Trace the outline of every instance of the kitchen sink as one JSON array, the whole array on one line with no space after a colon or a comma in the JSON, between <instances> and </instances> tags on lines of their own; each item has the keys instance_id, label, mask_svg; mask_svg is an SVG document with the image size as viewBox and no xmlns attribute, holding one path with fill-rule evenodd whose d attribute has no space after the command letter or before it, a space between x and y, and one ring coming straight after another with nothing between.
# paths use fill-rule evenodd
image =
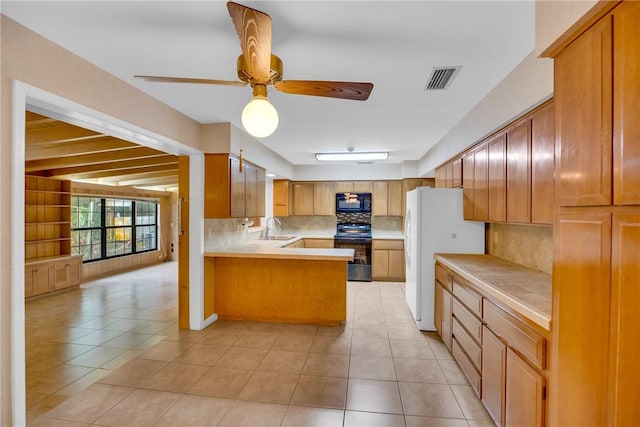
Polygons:
<instances>
[{"instance_id":1,"label":"kitchen sink","mask_svg":"<svg viewBox=\"0 0 640 427\"><path fill-rule=\"evenodd\" d=\"M296 237L296 236L277 235L275 236L270 236L267 238L262 240L270 240L283 241L290 240Z\"/></svg>"}]
</instances>

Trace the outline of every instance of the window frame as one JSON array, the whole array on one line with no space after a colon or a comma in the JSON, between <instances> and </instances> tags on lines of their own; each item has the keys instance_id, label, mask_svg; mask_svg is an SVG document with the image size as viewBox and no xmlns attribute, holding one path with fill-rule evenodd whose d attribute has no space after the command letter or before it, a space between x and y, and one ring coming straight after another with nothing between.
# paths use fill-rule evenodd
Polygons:
<instances>
[{"instance_id":1,"label":"window frame","mask_svg":"<svg viewBox=\"0 0 640 427\"><path fill-rule=\"evenodd\" d=\"M101 200L100 215L100 226L96 227L73 227L73 220L72 218L71 230L72 236L74 232L99 230L100 234L100 257L83 260L83 264L139 254L158 250L159 240L159 201L154 199L139 199L90 195L72 195L72 206L78 206L78 203L73 204L74 198L89 198ZM106 225L107 213L107 200L113 201L112 206L117 206L117 201L126 201L131 203L131 224L113 225ZM109 242L107 240L108 231L122 228L129 229L130 242L130 251L128 252L107 256L107 246ZM154 245L144 249L138 249L137 227L153 228ZM145 210L145 213L153 212L154 223L137 223L137 203L143 204L153 204L153 210ZM75 248L82 246L74 246L72 237L71 252L73 253ZM82 252L78 255L83 255Z\"/></svg>"}]
</instances>

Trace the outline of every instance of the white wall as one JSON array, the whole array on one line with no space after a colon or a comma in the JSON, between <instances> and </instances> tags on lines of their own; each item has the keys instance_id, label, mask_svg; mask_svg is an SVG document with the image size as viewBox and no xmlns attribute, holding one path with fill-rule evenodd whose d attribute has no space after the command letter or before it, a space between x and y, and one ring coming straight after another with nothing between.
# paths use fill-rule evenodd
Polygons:
<instances>
[{"instance_id":1,"label":"white wall","mask_svg":"<svg viewBox=\"0 0 640 427\"><path fill-rule=\"evenodd\" d=\"M536 0L535 7L535 51L538 56L548 47L581 17L595 5L598 3L597 0L566 0L560 1L540 0Z\"/></svg>"},{"instance_id":2,"label":"white wall","mask_svg":"<svg viewBox=\"0 0 640 427\"><path fill-rule=\"evenodd\" d=\"M418 173L422 176L433 176L434 168L454 156L527 111L551 97L553 93L553 60L546 58L537 58L533 50L515 69L511 72L433 147L420 159Z\"/></svg>"}]
</instances>

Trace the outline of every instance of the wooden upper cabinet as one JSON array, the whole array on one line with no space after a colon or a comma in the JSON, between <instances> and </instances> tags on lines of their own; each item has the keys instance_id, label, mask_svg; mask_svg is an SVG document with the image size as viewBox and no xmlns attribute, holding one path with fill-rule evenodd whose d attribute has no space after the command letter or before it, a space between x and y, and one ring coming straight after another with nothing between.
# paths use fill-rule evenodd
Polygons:
<instances>
[{"instance_id":1,"label":"wooden upper cabinet","mask_svg":"<svg viewBox=\"0 0 640 427\"><path fill-rule=\"evenodd\" d=\"M333 182L317 182L313 184L313 215L324 215L326 216L335 215L335 204L336 184Z\"/></svg>"},{"instance_id":2,"label":"wooden upper cabinet","mask_svg":"<svg viewBox=\"0 0 640 427\"><path fill-rule=\"evenodd\" d=\"M613 100L613 133L614 205L640 205L640 166L638 162L640 155L640 55L640 2L625 2L613 10L613 56L614 60L613 67Z\"/></svg>"},{"instance_id":3,"label":"wooden upper cabinet","mask_svg":"<svg viewBox=\"0 0 640 427\"><path fill-rule=\"evenodd\" d=\"M354 181L353 184L353 192L360 193L372 193L373 191L373 186L371 181Z\"/></svg>"},{"instance_id":4,"label":"wooden upper cabinet","mask_svg":"<svg viewBox=\"0 0 640 427\"><path fill-rule=\"evenodd\" d=\"M640 348L640 335L637 328L640 323L640 311L637 306L640 299L640 287L637 279L640 275L640 214L613 214L612 227L612 267L611 290L611 343L609 367L610 374L609 401L609 421L606 425L617 426L634 426L640 418L640 406L636 403L640 402L640 371L638 367L638 352Z\"/></svg>"},{"instance_id":5,"label":"wooden upper cabinet","mask_svg":"<svg viewBox=\"0 0 640 427\"><path fill-rule=\"evenodd\" d=\"M244 171L240 172L240 164L239 159L233 157L229 159L230 166L229 170L230 176L230 193L231 203L229 209L231 217L245 217L245 186Z\"/></svg>"},{"instance_id":6,"label":"wooden upper cabinet","mask_svg":"<svg viewBox=\"0 0 640 427\"><path fill-rule=\"evenodd\" d=\"M489 187L488 201L489 205L488 220L494 222L502 222L506 221L506 136L503 134L488 142L488 189Z\"/></svg>"},{"instance_id":7,"label":"wooden upper cabinet","mask_svg":"<svg viewBox=\"0 0 640 427\"><path fill-rule=\"evenodd\" d=\"M352 181L340 181L336 182L336 192L339 193L350 192L354 192L354 182Z\"/></svg>"},{"instance_id":8,"label":"wooden upper cabinet","mask_svg":"<svg viewBox=\"0 0 640 427\"><path fill-rule=\"evenodd\" d=\"M446 169L444 165L440 166L435 169L435 187L438 188L445 188L446 184Z\"/></svg>"},{"instance_id":9,"label":"wooden upper cabinet","mask_svg":"<svg viewBox=\"0 0 640 427\"><path fill-rule=\"evenodd\" d=\"M554 225L554 258L552 296L553 341L551 345L550 402L550 425L561 426L607 425L607 396L610 332L611 214L607 212L581 212L577 213L557 213ZM631 303L637 310L637 300ZM637 357L633 357L633 363L637 365Z\"/></svg>"},{"instance_id":10,"label":"wooden upper cabinet","mask_svg":"<svg viewBox=\"0 0 640 427\"><path fill-rule=\"evenodd\" d=\"M474 172L475 160L473 152L468 152L463 155L462 161L463 163L463 216L465 220L474 220Z\"/></svg>"},{"instance_id":11,"label":"wooden upper cabinet","mask_svg":"<svg viewBox=\"0 0 640 427\"><path fill-rule=\"evenodd\" d=\"M204 206L205 218L238 218L263 216L265 211L265 173L263 169L248 162L244 162L242 172L240 168L239 158L226 154L205 154L205 201Z\"/></svg>"},{"instance_id":12,"label":"wooden upper cabinet","mask_svg":"<svg viewBox=\"0 0 640 427\"><path fill-rule=\"evenodd\" d=\"M345 192L368 193L372 193L372 181L337 181L336 184L336 192L340 193Z\"/></svg>"},{"instance_id":13,"label":"wooden upper cabinet","mask_svg":"<svg viewBox=\"0 0 640 427\"><path fill-rule=\"evenodd\" d=\"M506 153L507 157L506 165L507 187L506 193L507 197L507 222L514 222L529 223L531 219L531 132L530 119L526 119L507 131Z\"/></svg>"},{"instance_id":14,"label":"wooden upper cabinet","mask_svg":"<svg viewBox=\"0 0 640 427\"><path fill-rule=\"evenodd\" d=\"M445 183L444 187L447 188L452 188L453 186L453 163L450 161L444 165L445 173Z\"/></svg>"},{"instance_id":15,"label":"wooden upper cabinet","mask_svg":"<svg viewBox=\"0 0 640 427\"><path fill-rule=\"evenodd\" d=\"M452 167L452 181L451 185L454 189L462 186L462 158L457 158L451 161Z\"/></svg>"},{"instance_id":16,"label":"wooden upper cabinet","mask_svg":"<svg viewBox=\"0 0 640 427\"><path fill-rule=\"evenodd\" d=\"M265 215L265 208L266 200L265 196L266 188L266 177L265 170L257 166L245 161L243 166L245 194L244 197L244 215L240 216L249 217L261 217Z\"/></svg>"},{"instance_id":17,"label":"wooden upper cabinet","mask_svg":"<svg viewBox=\"0 0 640 427\"><path fill-rule=\"evenodd\" d=\"M386 213L390 216L401 216L404 214L403 205L403 200L402 181L387 181L388 188L387 197L387 206L388 212Z\"/></svg>"},{"instance_id":18,"label":"wooden upper cabinet","mask_svg":"<svg viewBox=\"0 0 640 427\"><path fill-rule=\"evenodd\" d=\"M552 224L554 211L554 158L555 136L555 111L554 104L552 103L533 113L531 123L531 222L539 224Z\"/></svg>"},{"instance_id":19,"label":"wooden upper cabinet","mask_svg":"<svg viewBox=\"0 0 640 427\"><path fill-rule=\"evenodd\" d=\"M293 186L293 215L313 215L314 211L314 187L313 183L295 183Z\"/></svg>"},{"instance_id":20,"label":"wooden upper cabinet","mask_svg":"<svg viewBox=\"0 0 640 427\"><path fill-rule=\"evenodd\" d=\"M476 149L474 153L474 220L479 221L488 221L488 148L487 144L483 144L480 148Z\"/></svg>"},{"instance_id":21,"label":"wooden upper cabinet","mask_svg":"<svg viewBox=\"0 0 640 427\"><path fill-rule=\"evenodd\" d=\"M290 180L273 180L273 215L277 217L280 216L286 216L290 215Z\"/></svg>"},{"instance_id":22,"label":"wooden upper cabinet","mask_svg":"<svg viewBox=\"0 0 640 427\"><path fill-rule=\"evenodd\" d=\"M557 182L556 195L560 206L610 205L612 198L612 98L612 17L607 16L586 31L554 58L554 92L557 115L556 129L558 133L556 151L558 155L556 178ZM627 102L634 104L637 112L638 71L632 69L621 78L627 80L626 85L634 86L630 80L635 79L635 94L632 88ZM629 28L628 32L638 31L637 19ZM621 93L629 89L620 86ZM637 126L637 118L630 126ZM638 61L636 52L635 58L630 61ZM628 49L638 49L637 45ZM623 66L629 66L633 64L627 63Z\"/></svg>"},{"instance_id":23,"label":"wooden upper cabinet","mask_svg":"<svg viewBox=\"0 0 640 427\"><path fill-rule=\"evenodd\" d=\"M379 216L386 216L388 211L387 206L388 191L388 187L387 182L383 181L373 181L372 201L372 215Z\"/></svg>"}]
</instances>

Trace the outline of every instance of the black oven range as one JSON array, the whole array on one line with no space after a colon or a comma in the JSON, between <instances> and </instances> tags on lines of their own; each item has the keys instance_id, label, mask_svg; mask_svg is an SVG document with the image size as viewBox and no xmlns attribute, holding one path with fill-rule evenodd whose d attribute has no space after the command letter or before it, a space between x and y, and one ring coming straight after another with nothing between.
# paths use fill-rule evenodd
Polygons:
<instances>
[{"instance_id":1,"label":"black oven range","mask_svg":"<svg viewBox=\"0 0 640 427\"><path fill-rule=\"evenodd\" d=\"M337 224L337 230L334 239L334 248L345 248L354 249L354 259L348 264L348 281L371 281L371 266L372 244L371 223L346 222Z\"/></svg>"}]
</instances>

